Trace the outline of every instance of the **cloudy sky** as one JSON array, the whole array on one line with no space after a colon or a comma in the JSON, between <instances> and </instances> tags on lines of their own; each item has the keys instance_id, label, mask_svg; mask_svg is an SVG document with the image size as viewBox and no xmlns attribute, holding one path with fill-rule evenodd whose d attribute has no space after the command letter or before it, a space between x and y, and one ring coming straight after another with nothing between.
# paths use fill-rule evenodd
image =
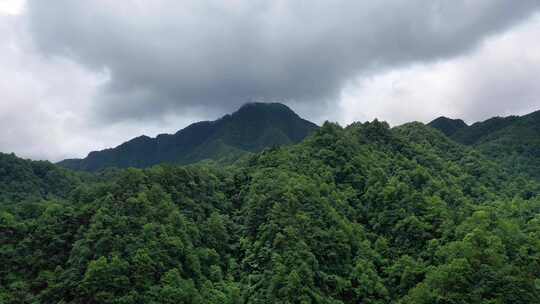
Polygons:
<instances>
[{"instance_id":1,"label":"cloudy sky","mask_svg":"<svg viewBox=\"0 0 540 304\"><path fill-rule=\"evenodd\" d=\"M100 0L86 1L0 0L0 152L13 152L24 157L55 161L70 157L84 157L89 151L114 146L134 136L174 132L194 121L217 118L250 101L278 101L286 103L303 116L318 123L328 119L345 124L379 118L394 125L414 120L426 122L440 115L461 118L470 123L497 115L523 114L540 108L540 0L474 0L364 0L288 0L124 0L120 1Z\"/></svg>"}]
</instances>

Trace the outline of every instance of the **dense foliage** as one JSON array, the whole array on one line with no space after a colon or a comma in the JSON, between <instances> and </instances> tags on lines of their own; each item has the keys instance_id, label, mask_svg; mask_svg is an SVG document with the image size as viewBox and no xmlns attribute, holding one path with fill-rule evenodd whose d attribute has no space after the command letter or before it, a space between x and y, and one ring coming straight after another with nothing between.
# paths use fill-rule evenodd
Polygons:
<instances>
[{"instance_id":1,"label":"dense foliage","mask_svg":"<svg viewBox=\"0 0 540 304\"><path fill-rule=\"evenodd\" d=\"M450 138L460 143L472 146L492 159L517 173L523 172L540 181L540 136L540 111L523 116L497 117L465 127L460 128L453 133L449 134ZM444 132L447 130L444 125L434 121L429 125Z\"/></svg>"},{"instance_id":2,"label":"dense foliage","mask_svg":"<svg viewBox=\"0 0 540 304\"><path fill-rule=\"evenodd\" d=\"M17 157L13 154L8 154L0 153L0 204L16 203L22 201L38 201L42 199L53 198L61 198L66 197L69 193L80 181L80 177L48 162L44 161L35 161L25 160Z\"/></svg>"},{"instance_id":3,"label":"dense foliage","mask_svg":"<svg viewBox=\"0 0 540 304\"><path fill-rule=\"evenodd\" d=\"M436 130L417 123L390 129L387 124L375 121L343 128L329 122L299 145L267 149L232 166L199 165L186 167L166 166L118 171L79 185L66 200L51 199L42 204L19 203L0 212L0 303L387 303L538 303L540 296L540 185L494 162L475 150L455 143Z\"/></svg>"},{"instance_id":4,"label":"dense foliage","mask_svg":"<svg viewBox=\"0 0 540 304\"><path fill-rule=\"evenodd\" d=\"M233 161L250 152L258 152L268 147L298 143L319 127L314 124L301 118L285 105L278 103L248 103L232 114L223 117L215 121L206 121L195 123L171 135L162 133L155 138L141 136L133 139L115 148L92 152L84 159L68 159L59 163L63 167L79 170L95 171L109 167L125 168L130 167L143 168L162 163L189 164L208 159L217 160L227 163Z\"/></svg>"}]
</instances>

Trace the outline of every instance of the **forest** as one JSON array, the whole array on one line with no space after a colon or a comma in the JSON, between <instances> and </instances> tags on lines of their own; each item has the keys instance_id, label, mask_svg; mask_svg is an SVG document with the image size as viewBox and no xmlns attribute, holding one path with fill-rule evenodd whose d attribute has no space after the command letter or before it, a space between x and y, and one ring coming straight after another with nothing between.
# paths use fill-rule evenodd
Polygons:
<instances>
[{"instance_id":1,"label":"forest","mask_svg":"<svg viewBox=\"0 0 540 304\"><path fill-rule=\"evenodd\" d=\"M540 182L537 171L523 170L537 164L531 143L523 153L505 153L512 130L521 130L517 125L479 141L461 142L456 137L465 138L465 129L478 130L478 126L459 126L451 136L422 123L411 123L392 128L387 123L376 120L368 123L354 123L346 127L327 122L298 144L271 147L227 163L208 161L187 165L162 164L146 168L108 169L90 173L70 170L50 163L25 160L10 154L0 154L0 303L69 303L86 304L109 303L242 303L399 304L540 303Z\"/></svg>"}]
</instances>

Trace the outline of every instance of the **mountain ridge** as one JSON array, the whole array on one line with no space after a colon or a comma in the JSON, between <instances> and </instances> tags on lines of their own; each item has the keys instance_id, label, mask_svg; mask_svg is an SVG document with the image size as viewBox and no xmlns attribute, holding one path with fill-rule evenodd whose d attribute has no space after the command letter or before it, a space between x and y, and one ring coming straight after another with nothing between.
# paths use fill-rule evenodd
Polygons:
<instances>
[{"instance_id":1,"label":"mountain ridge","mask_svg":"<svg viewBox=\"0 0 540 304\"><path fill-rule=\"evenodd\" d=\"M113 148L90 152L86 158L80 159L67 159L56 163L64 167L76 170L95 171L110 167L147 167L161 163L189 164L208 159L216 160L225 159L235 159L247 153L258 152L267 147L298 143L317 128L317 125L302 118L283 103L246 103L236 111L213 121L202 121L191 124L173 134L160 134L153 138L143 135L136 137Z\"/></svg>"},{"instance_id":2,"label":"mountain ridge","mask_svg":"<svg viewBox=\"0 0 540 304\"><path fill-rule=\"evenodd\" d=\"M524 173L536 179L540 179L540 111L536 111L531 113L520 116L515 115L504 117L496 116L483 121L478 122L462 128L447 136L453 140L464 145L471 146L496 161L502 164L511 170ZM443 127L432 120L428 125L446 134Z\"/></svg>"}]
</instances>

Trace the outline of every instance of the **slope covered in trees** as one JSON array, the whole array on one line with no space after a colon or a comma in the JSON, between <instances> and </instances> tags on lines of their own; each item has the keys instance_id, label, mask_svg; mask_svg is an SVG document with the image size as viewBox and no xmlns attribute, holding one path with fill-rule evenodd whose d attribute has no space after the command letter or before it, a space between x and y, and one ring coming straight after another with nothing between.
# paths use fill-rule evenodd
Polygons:
<instances>
[{"instance_id":1,"label":"slope covered in trees","mask_svg":"<svg viewBox=\"0 0 540 304\"><path fill-rule=\"evenodd\" d=\"M497 117L462 128L449 135L453 140L463 144L472 146L492 159L501 164L517 172L524 172L540 181L540 111L522 116ZM445 134L446 130L442 125L438 124L434 121L429 125L440 130Z\"/></svg>"},{"instance_id":2,"label":"slope covered in trees","mask_svg":"<svg viewBox=\"0 0 540 304\"><path fill-rule=\"evenodd\" d=\"M92 152L84 159L70 159L62 161L60 165L71 169L80 170L95 171L109 167L125 168L130 167L144 168L161 163L190 164L206 159L221 160L234 160L249 152L257 152L268 147L297 143L318 128L315 124L301 118L285 105L277 103L248 103L231 115L227 115L215 121L207 121L195 123L171 135L162 133L155 138L141 136L133 139L113 149Z\"/></svg>"},{"instance_id":3,"label":"slope covered in trees","mask_svg":"<svg viewBox=\"0 0 540 304\"><path fill-rule=\"evenodd\" d=\"M111 173L105 182L86 183L71 192L68 201L50 201L27 214L16 209L2 211L0 217L0 303L412 303L536 303L540 296L540 201L538 184L507 170L475 150L458 144L432 128L414 122L391 130L387 124L375 121L343 128L329 122L300 144L264 150L233 166L159 166L148 169L130 169Z\"/></svg>"},{"instance_id":4,"label":"slope covered in trees","mask_svg":"<svg viewBox=\"0 0 540 304\"><path fill-rule=\"evenodd\" d=\"M0 153L0 205L6 203L14 203L22 201L33 201L51 198L64 198L79 183L79 177L71 173L64 169L45 161L32 161L19 158L13 154L8 154Z\"/></svg>"}]
</instances>

